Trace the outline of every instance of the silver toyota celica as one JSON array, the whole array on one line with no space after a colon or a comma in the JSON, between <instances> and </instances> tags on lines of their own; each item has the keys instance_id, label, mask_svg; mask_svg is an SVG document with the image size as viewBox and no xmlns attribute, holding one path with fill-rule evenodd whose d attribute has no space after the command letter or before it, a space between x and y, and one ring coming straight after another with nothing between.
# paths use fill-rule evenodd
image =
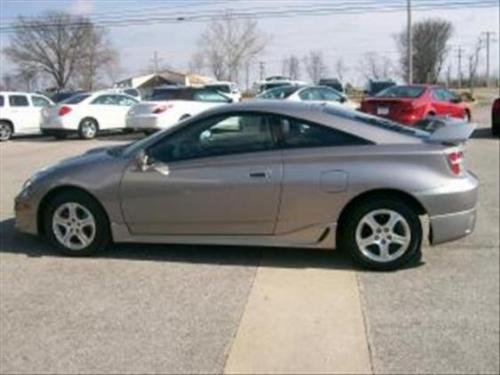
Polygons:
<instances>
[{"instance_id":1,"label":"silver toyota celica","mask_svg":"<svg viewBox=\"0 0 500 375\"><path fill-rule=\"evenodd\" d=\"M128 242L303 247L332 249L336 247L348 250L355 261L363 266L376 269L394 269L419 258L423 235L423 222L428 223L430 244L435 244L457 239L471 233L475 223L478 180L464 168L462 144L472 134L473 126L459 121L438 121L426 131L401 126L384 119L327 105L270 101L255 101L216 108L184 121L173 127L128 145L94 150L39 171L25 183L15 202L17 229L28 233L44 235L67 255L88 255L104 249L111 242Z\"/></svg>"}]
</instances>

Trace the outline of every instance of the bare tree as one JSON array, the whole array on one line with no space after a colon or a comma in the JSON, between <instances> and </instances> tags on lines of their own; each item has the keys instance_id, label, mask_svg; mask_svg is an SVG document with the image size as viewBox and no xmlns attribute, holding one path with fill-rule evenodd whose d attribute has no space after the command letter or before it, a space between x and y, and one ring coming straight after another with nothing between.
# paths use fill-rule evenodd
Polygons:
<instances>
[{"instance_id":1,"label":"bare tree","mask_svg":"<svg viewBox=\"0 0 500 375\"><path fill-rule=\"evenodd\" d=\"M473 94L477 76L477 71L479 63L479 56L481 51L484 47L484 41L480 37L476 42L472 51L468 56L469 87L471 94Z\"/></svg>"},{"instance_id":2,"label":"bare tree","mask_svg":"<svg viewBox=\"0 0 500 375\"><path fill-rule=\"evenodd\" d=\"M326 75L328 70L326 65L324 61L323 55L321 51L311 50L308 55L304 56L303 60L307 74L313 83L318 83L320 79Z\"/></svg>"},{"instance_id":3,"label":"bare tree","mask_svg":"<svg viewBox=\"0 0 500 375\"><path fill-rule=\"evenodd\" d=\"M199 51L193 55L191 60L189 63L189 68L190 72L197 73L201 73L205 71L205 67L204 54Z\"/></svg>"},{"instance_id":4,"label":"bare tree","mask_svg":"<svg viewBox=\"0 0 500 375\"><path fill-rule=\"evenodd\" d=\"M80 56L76 64L77 67L75 77L75 82L77 86L85 90L92 91L100 84L103 77L106 73L110 73L114 69L118 69L118 54L112 47L111 43L105 30L100 28L96 28L90 23L85 25L84 34L80 46Z\"/></svg>"},{"instance_id":5,"label":"bare tree","mask_svg":"<svg viewBox=\"0 0 500 375\"><path fill-rule=\"evenodd\" d=\"M19 67L33 71L40 75L47 75L51 77L58 89L62 89L74 78L77 71L83 71L89 81L96 77L96 73L103 64L109 61L112 52L108 42L102 30L98 31L87 18L62 12L50 12L43 16L35 18L19 18L14 26L15 31L11 36L9 45L5 50L7 57Z\"/></svg>"},{"instance_id":6,"label":"bare tree","mask_svg":"<svg viewBox=\"0 0 500 375\"><path fill-rule=\"evenodd\" d=\"M413 81L417 83L435 83L437 82L448 51L448 44L453 32L453 25L448 21L440 19L428 19L413 24L412 28L413 50ZM408 81L407 32L405 29L395 36L400 55L400 64L403 77Z\"/></svg>"},{"instance_id":7,"label":"bare tree","mask_svg":"<svg viewBox=\"0 0 500 375\"><path fill-rule=\"evenodd\" d=\"M292 54L288 57L284 57L282 60L282 74L285 76L290 77L290 79L294 80L298 80L300 77L300 61L298 57Z\"/></svg>"},{"instance_id":8,"label":"bare tree","mask_svg":"<svg viewBox=\"0 0 500 375\"><path fill-rule=\"evenodd\" d=\"M347 73L348 69L344 63L343 59L342 58L338 58L335 63L335 72L337 76L338 79L342 82L343 82L345 74Z\"/></svg>"},{"instance_id":9,"label":"bare tree","mask_svg":"<svg viewBox=\"0 0 500 375\"><path fill-rule=\"evenodd\" d=\"M248 19L239 19L231 13L226 13L220 18L212 20L201 36L198 43L198 53L202 56L208 70L219 80L225 80L238 81L240 76L240 72L246 64L260 54L263 50L266 43L264 34L259 29L256 21Z\"/></svg>"},{"instance_id":10,"label":"bare tree","mask_svg":"<svg viewBox=\"0 0 500 375\"><path fill-rule=\"evenodd\" d=\"M393 73L393 64L391 60L386 56L381 56L375 52L368 52L363 55L362 60L359 60L359 68L363 75L368 79L380 80L385 79L390 79Z\"/></svg>"}]
</instances>

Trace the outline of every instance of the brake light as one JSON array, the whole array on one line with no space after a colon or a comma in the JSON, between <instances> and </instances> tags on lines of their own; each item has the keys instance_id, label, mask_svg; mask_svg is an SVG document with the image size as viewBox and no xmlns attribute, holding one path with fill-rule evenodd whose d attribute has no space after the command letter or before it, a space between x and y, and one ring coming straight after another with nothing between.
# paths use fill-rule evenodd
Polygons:
<instances>
[{"instance_id":1,"label":"brake light","mask_svg":"<svg viewBox=\"0 0 500 375\"><path fill-rule=\"evenodd\" d=\"M59 116L63 116L67 114L72 111L71 107L65 106L64 106L59 109L58 114Z\"/></svg>"},{"instance_id":2,"label":"brake light","mask_svg":"<svg viewBox=\"0 0 500 375\"><path fill-rule=\"evenodd\" d=\"M451 172L456 175L460 175L462 171L463 157L463 152L461 151L454 151L448 154L447 155L447 159Z\"/></svg>"},{"instance_id":3,"label":"brake light","mask_svg":"<svg viewBox=\"0 0 500 375\"><path fill-rule=\"evenodd\" d=\"M154 114L159 114L164 112L172 107L172 105L162 105L155 107L152 112Z\"/></svg>"}]
</instances>

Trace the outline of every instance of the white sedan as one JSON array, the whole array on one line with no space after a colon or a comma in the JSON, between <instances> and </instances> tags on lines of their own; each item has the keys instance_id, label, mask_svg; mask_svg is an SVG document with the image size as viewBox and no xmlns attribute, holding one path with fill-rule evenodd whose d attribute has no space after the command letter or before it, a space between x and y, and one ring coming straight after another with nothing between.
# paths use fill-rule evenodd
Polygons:
<instances>
[{"instance_id":1,"label":"white sedan","mask_svg":"<svg viewBox=\"0 0 500 375\"><path fill-rule=\"evenodd\" d=\"M350 100L343 94L327 86L305 85L302 86L288 85L267 90L256 96L257 99L269 99L293 101L324 102L331 104L338 105L345 108L354 110L357 109L358 105Z\"/></svg>"},{"instance_id":2,"label":"white sedan","mask_svg":"<svg viewBox=\"0 0 500 375\"><path fill-rule=\"evenodd\" d=\"M40 132L40 126L42 121L41 114L42 108L50 106L54 104L52 101L43 95L20 92L0 92L0 141L5 141L11 138L12 134L35 134Z\"/></svg>"},{"instance_id":3,"label":"white sedan","mask_svg":"<svg viewBox=\"0 0 500 375\"><path fill-rule=\"evenodd\" d=\"M77 133L81 139L89 139L93 138L101 131L122 129L126 129L126 116L130 108L140 101L128 95L105 91L100 92L79 94L69 98L55 106L43 110L43 116L42 133L60 138L64 138L71 133Z\"/></svg>"},{"instance_id":4,"label":"white sedan","mask_svg":"<svg viewBox=\"0 0 500 375\"><path fill-rule=\"evenodd\" d=\"M158 88L154 90L150 98L138 104L131 108L127 116L127 127L136 131L142 131L148 134L158 130L168 128L185 119L211 108L221 105L232 103L232 99L214 90L205 88L183 87L168 87Z\"/></svg>"}]
</instances>

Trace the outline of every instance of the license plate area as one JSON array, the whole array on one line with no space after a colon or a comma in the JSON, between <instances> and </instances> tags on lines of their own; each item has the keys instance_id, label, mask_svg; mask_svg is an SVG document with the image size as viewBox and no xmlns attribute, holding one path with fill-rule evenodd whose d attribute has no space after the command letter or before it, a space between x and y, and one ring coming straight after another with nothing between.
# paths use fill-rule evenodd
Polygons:
<instances>
[{"instance_id":1,"label":"license plate area","mask_svg":"<svg viewBox=\"0 0 500 375\"><path fill-rule=\"evenodd\" d=\"M377 115L388 115L389 113L389 107L383 106L381 107L377 107Z\"/></svg>"}]
</instances>

